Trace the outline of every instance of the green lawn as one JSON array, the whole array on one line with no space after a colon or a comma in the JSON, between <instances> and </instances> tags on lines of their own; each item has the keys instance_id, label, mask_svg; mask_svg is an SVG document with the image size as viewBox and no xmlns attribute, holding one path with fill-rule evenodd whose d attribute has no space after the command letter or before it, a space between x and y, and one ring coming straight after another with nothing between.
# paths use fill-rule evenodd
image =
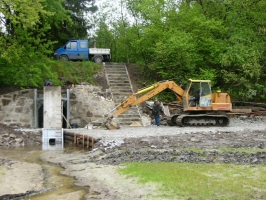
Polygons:
<instances>
[{"instance_id":1,"label":"green lawn","mask_svg":"<svg viewBox=\"0 0 266 200\"><path fill-rule=\"evenodd\" d=\"M163 197L171 199L190 199L197 200L201 199L204 200L208 199L223 200L237 200L266 199L266 165L246 165L224 164L202 164L180 163L125 163L126 168L122 168L118 171L125 175L138 177L141 183L153 182L159 185L158 191L161 193L160 196L154 196L154 200L157 197Z\"/></svg>"}]
</instances>

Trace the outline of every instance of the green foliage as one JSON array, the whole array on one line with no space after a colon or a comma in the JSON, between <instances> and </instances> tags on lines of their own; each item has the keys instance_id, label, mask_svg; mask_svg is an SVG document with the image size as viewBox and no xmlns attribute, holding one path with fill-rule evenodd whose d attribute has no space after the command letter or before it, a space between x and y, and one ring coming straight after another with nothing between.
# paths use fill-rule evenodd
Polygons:
<instances>
[{"instance_id":1,"label":"green foliage","mask_svg":"<svg viewBox=\"0 0 266 200\"><path fill-rule=\"evenodd\" d=\"M0 66L2 73L3 79L1 80L3 85L9 85L25 87L29 86L36 87L43 85L44 80L48 78L48 77L54 80L56 79L56 74L51 71L49 66L46 62L50 60L41 54L37 52L37 53L30 52L30 49L27 49L27 45L25 48L15 44L10 46L2 56L3 64L2 61Z\"/></svg>"},{"instance_id":2,"label":"green foliage","mask_svg":"<svg viewBox=\"0 0 266 200\"><path fill-rule=\"evenodd\" d=\"M88 22L91 17L93 13L97 11L97 6L94 6L95 0L57 0L54 3L53 0L47 0L46 4L48 5L48 9L56 12L54 16L55 20L51 19L51 32L49 36L53 41L57 41L59 43L52 48L55 49L63 45L67 41L71 39L88 39L88 33L89 29L92 29L93 25Z\"/></svg>"},{"instance_id":3,"label":"green foliage","mask_svg":"<svg viewBox=\"0 0 266 200\"><path fill-rule=\"evenodd\" d=\"M210 79L214 88L219 88L223 91L228 92L233 100L260 101L265 101L266 75L265 65L266 61L265 37L266 31L266 4L264 0L245 0L225 1L201 0L187 1L165 0L125 0L119 1L119 9L109 7L114 4L111 0L107 3L107 12L100 10L95 18L90 15L97 10L94 0L36 0L32 1L24 0L1 1L0 53L0 82L9 85L14 84L20 86L37 86L47 77L53 78L56 84L57 75L55 70L51 70L53 66L45 56L49 57L56 48L72 38L87 38L88 32L95 24L99 24L94 38L97 42L97 47L111 47L112 61L118 62L135 63L140 65L148 83L153 83L164 79L179 78L186 80L190 78L195 79ZM71 71L73 83L81 79ZM89 71L84 73L89 75Z\"/></svg>"},{"instance_id":4,"label":"green foliage","mask_svg":"<svg viewBox=\"0 0 266 200\"><path fill-rule=\"evenodd\" d=\"M220 1L206 0L184 1L168 0L164 1L148 0L139 1L125 0L120 3L121 9L116 13L121 15L120 19L106 13L102 19L107 25L105 31L112 39L112 52L113 60L123 62L131 62L140 64L144 75L152 82L178 77L182 78L185 80L189 78L196 79L211 79L213 87L219 87L222 91L229 92L233 100L239 99L243 100L247 100L265 101L265 91L261 88L266 87L265 78L265 70L266 54L265 48L266 4L264 0L230 1ZM124 13L125 8L133 20L128 20L129 16Z\"/></svg>"},{"instance_id":5,"label":"green foliage","mask_svg":"<svg viewBox=\"0 0 266 200\"><path fill-rule=\"evenodd\" d=\"M138 177L140 183L158 183L158 194L150 194L154 199L164 197L174 199L231 199L255 199L259 196L261 197L266 195L264 188L266 187L265 182L266 169L265 166L259 165L254 166L244 165L246 166L230 164L200 164L178 163L126 163L126 167L119 170L122 174Z\"/></svg>"},{"instance_id":6,"label":"green foliage","mask_svg":"<svg viewBox=\"0 0 266 200\"><path fill-rule=\"evenodd\" d=\"M97 66L88 62L76 63L69 63L67 67L63 67L63 72L53 67L62 64L49 58L53 52L56 40L63 41L68 40L74 37L78 38L82 37L86 38L88 25L86 25L86 20L83 14L85 12L93 12L97 9L93 4L92 0L81 1L47 0L36 0L32 1L24 0L8 0L0 2L1 10L1 21L2 25L0 31L0 82L3 85L9 86L32 87L38 87L43 86L44 81L48 80L52 81L53 85L63 85L65 80L75 83L82 81L92 82L92 75Z\"/></svg>"},{"instance_id":7,"label":"green foliage","mask_svg":"<svg viewBox=\"0 0 266 200\"><path fill-rule=\"evenodd\" d=\"M55 61L51 61L52 66L51 70L56 73L59 81L59 85L64 85L65 83L69 83L76 84L82 82L94 83L93 80L93 76L96 72L101 70L102 68L101 66L95 63L89 61L77 62L69 62Z\"/></svg>"},{"instance_id":8,"label":"green foliage","mask_svg":"<svg viewBox=\"0 0 266 200\"><path fill-rule=\"evenodd\" d=\"M52 81L53 85L63 86L66 83L77 83L85 81L92 83L93 81L92 77L95 72L101 69L101 66L94 63L88 61L80 62L62 62L58 60L52 60L38 52L30 52L30 47L27 46L19 48L17 44L9 47L5 53L2 56L0 60L0 81L1 85L11 86L30 87L41 87L46 80Z\"/></svg>"},{"instance_id":9,"label":"green foliage","mask_svg":"<svg viewBox=\"0 0 266 200\"><path fill-rule=\"evenodd\" d=\"M49 24L50 28L50 30L46 33L45 38L50 40L53 41L57 41L57 43L54 43L52 47L51 46L51 50L53 50L59 47L68 40L72 38L69 34L70 31L68 30L73 23L70 16L71 15L71 11L64 8L63 4L66 0L46 0L42 2L44 9L53 14L48 17L44 18L41 18L42 22L45 23Z\"/></svg>"}]
</instances>

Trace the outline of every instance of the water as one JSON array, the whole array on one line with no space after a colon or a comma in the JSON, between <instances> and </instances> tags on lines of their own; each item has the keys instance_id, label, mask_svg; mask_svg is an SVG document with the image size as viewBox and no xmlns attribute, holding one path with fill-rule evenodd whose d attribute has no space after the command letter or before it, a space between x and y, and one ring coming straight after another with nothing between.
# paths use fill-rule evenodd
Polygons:
<instances>
[{"instance_id":1,"label":"water","mask_svg":"<svg viewBox=\"0 0 266 200\"><path fill-rule=\"evenodd\" d=\"M64 170L60 165L56 165L42 160L42 155L47 152L42 150L40 146L30 146L28 147L16 147L0 148L0 157L2 157L10 160L23 161L37 164L41 165L43 169L45 174L45 178L44 182L45 192L31 196L24 197L23 199L40 200L54 199L61 200L73 199L78 200L85 200L84 196L89 192L89 188L76 186L74 185L75 179L61 174L59 173ZM68 149L64 149L61 151L68 151L68 153L72 150Z\"/></svg>"}]
</instances>

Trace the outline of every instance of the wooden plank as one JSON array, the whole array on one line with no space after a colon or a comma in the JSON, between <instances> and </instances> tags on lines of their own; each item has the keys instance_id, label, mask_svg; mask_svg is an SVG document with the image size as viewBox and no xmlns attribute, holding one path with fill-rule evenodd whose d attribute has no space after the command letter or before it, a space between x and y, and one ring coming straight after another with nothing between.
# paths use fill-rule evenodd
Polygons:
<instances>
[{"instance_id":1,"label":"wooden plank","mask_svg":"<svg viewBox=\"0 0 266 200\"><path fill-rule=\"evenodd\" d=\"M73 142L74 141L74 137L72 136L70 136L64 135L64 140L71 140Z\"/></svg>"},{"instance_id":2,"label":"wooden plank","mask_svg":"<svg viewBox=\"0 0 266 200\"><path fill-rule=\"evenodd\" d=\"M90 141L89 140L90 138L88 134L87 137L87 148L89 148Z\"/></svg>"},{"instance_id":3,"label":"wooden plank","mask_svg":"<svg viewBox=\"0 0 266 200\"><path fill-rule=\"evenodd\" d=\"M82 145L84 149L85 146L85 135L83 133L83 138Z\"/></svg>"},{"instance_id":4,"label":"wooden plank","mask_svg":"<svg viewBox=\"0 0 266 200\"><path fill-rule=\"evenodd\" d=\"M94 141L94 137L92 137L92 148L93 150Z\"/></svg>"},{"instance_id":5,"label":"wooden plank","mask_svg":"<svg viewBox=\"0 0 266 200\"><path fill-rule=\"evenodd\" d=\"M75 133L74 134L74 143L73 141L74 146L77 146L77 137Z\"/></svg>"},{"instance_id":6,"label":"wooden plank","mask_svg":"<svg viewBox=\"0 0 266 200\"><path fill-rule=\"evenodd\" d=\"M230 112L235 113L250 113L253 111L250 109L232 109L232 111Z\"/></svg>"}]
</instances>

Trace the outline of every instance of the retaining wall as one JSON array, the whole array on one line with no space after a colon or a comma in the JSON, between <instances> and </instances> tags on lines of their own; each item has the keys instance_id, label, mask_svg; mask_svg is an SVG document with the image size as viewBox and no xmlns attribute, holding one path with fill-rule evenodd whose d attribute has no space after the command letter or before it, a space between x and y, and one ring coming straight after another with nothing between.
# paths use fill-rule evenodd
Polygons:
<instances>
[{"instance_id":1,"label":"retaining wall","mask_svg":"<svg viewBox=\"0 0 266 200\"><path fill-rule=\"evenodd\" d=\"M108 90L102 91L101 87L94 86L87 84L82 85L78 85L73 88L69 88L70 96L69 100L70 104L69 112L70 111L69 123L77 125L79 127L85 127L89 123L97 123L99 124L103 122L103 116L116 106L115 105L111 98L111 94ZM10 93L4 95L0 95L0 123L8 125L30 128L42 128L42 123L35 127L34 114L34 89L26 89L24 90L18 91ZM37 102L37 121L43 114L41 108L43 105L43 101L41 100ZM38 99L43 97L42 91L38 90ZM62 97L66 97L66 90L62 89ZM62 117L62 121L64 120Z\"/></svg>"}]
</instances>

